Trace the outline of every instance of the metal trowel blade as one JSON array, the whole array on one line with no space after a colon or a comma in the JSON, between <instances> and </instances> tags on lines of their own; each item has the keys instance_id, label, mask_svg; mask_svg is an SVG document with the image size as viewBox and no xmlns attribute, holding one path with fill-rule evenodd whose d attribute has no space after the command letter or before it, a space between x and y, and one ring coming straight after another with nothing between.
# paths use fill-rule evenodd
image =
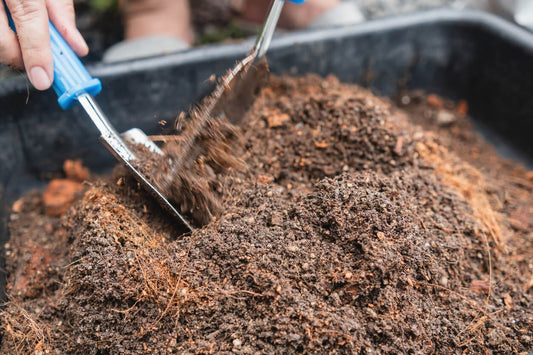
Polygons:
<instances>
[{"instance_id":1,"label":"metal trowel blade","mask_svg":"<svg viewBox=\"0 0 533 355\"><path fill-rule=\"evenodd\" d=\"M138 171L134 166L136 156L120 137L94 99L89 94L84 94L78 97L78 101L101 133L100 140L104 145L119 161L123 163L126 167L141 184L159 203L162 207L180 220L189 231L193 231L193 228L179 212L165 197L158 189L147 180L145 176ZM149 141L149 139L142 131L138 130L138 135L140 131L141 140Z\"/></svg>"}]
</instances>

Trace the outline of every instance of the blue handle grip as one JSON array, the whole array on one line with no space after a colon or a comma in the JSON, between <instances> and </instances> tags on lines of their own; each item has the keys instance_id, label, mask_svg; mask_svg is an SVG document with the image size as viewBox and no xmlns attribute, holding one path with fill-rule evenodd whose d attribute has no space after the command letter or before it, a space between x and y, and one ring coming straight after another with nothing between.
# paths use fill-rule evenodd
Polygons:
<instances>
[{"instance_id":1,"label":"blue handle grip","mask_svg":"<svg viewBox=\"0 0 533 355\"><path fill-rule=\"evenodd\" d=\"M69 109L77 103L77 98L82 94L87 93L94 97L103 89L100 80L92 77L77 56L59 33L50 21L49 27L51 46L54 64L54 80L52 86L58 97L58 103L64 109ZM12 30L16 32L16 29L6 5L4 1L4 6L8 16L9 24Z\"/></svg>"},{"instance_id":2,"label":"blue handle grip","mask_svg":"<svg viewBox=\"0 0 533 355\"><path fill-rule=\"evenodd\" d=\"M87 93L94 96L101 92L102 86L100 80L92 77L77 56L56 29L51 22L49 27L52 51L54 63L54 76L53 87L58 97L58 103L64 109L68 109L77 103L77 98L82 94Z\"/></svg>"},{"instance_id":3,"label":"blue handle grip","mask_svg":"<svg viewBox=\"0 0 533 355\"><path fill-rule=\"evenodd\" d=\"M297 4L301 4L305 2L307 0L288 0L290 1Z\"/></svg>"}]
</instances>

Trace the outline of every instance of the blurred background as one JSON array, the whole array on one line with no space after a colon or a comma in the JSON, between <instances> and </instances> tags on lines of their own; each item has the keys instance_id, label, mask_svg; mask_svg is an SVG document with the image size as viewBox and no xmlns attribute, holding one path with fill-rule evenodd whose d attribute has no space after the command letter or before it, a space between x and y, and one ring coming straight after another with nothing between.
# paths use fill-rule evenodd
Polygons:
<instances>
[{"instance_id":1,"label":"blurred background","mask_svg":"<svg viewBox=\"0 0 533 355\"><path fill-rule=\"evenodd\" d=\"M533 28L533 0L343 0L355 2L366 20L412 12L438 8L475 9L486 11L499 15L526 27ZM92 63L100 61L106 49L123 39L123 28L118 4L118 0L74 0L77 12L77 20L79 28L86 39L91 51L88 57L83 60L87 63ZM196 37L196 45L238 40L253 35L253 30L244 26L238 21L244 0L192 0L191 4ZM18 74L0 65L0 78Z\"/></svg>"}]
</instances>

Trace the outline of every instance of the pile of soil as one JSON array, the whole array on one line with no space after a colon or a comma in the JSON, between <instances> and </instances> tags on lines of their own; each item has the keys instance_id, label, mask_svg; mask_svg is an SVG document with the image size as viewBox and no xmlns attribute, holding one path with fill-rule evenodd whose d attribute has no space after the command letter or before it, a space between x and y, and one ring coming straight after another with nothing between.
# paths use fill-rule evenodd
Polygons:
<instances>
[{"instance_id":1,"label":"pile of soil","mask_svg":"<svg viewBox=\"0 0 533 355\"><path fill-rule=\"evenodd\" d=\"M341 84L335 78L308 76L301 78L273 78L242 122L242 157L249 169L217 177L225 188L221 214L191 234L185 236L136 183L118 173L111 177L89 179L79 200L61 217L47 216L42 192L32 192L16 203L10 220L11 238L7 250L9 303L1 314L2 352L75 353L283 353L521 353L533 349L533 264L533 176L524 169L499 157L474 131L466 114L468 106L418 94L401 96L401 109L357 86Z\"/></svg>"}]
</instances>

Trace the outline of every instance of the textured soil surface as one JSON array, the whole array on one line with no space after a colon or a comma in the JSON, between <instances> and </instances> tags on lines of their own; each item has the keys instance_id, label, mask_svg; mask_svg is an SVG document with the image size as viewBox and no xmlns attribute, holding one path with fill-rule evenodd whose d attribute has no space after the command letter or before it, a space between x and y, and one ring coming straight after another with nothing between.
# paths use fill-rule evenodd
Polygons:
<instances>
[{"instance_id":1,"label":"textured soil surface","mask_svg":"<svg viewBox=\"0 0 533 355\"><path fill-rule=\"evenodd\" d=\"M186 236L137 185L119 171L112 177L88 179L80 189L67 189L69 198L59 200L73 206L56 217L59 193L32 192L15 203L10 221L11 239L7 247L9 302L1 315L2 353L69 353L92 354L123 353L357 353L370 354L403 353L526 353L533 349L533 263L533 175L500 157L475 133L467 116L466 102L452 103L431 95L404 94L398 107L357 86L341 84L334 78L307 77L299 78L273 78L242 122L242 157L248 168L218 176L221 213L202 228ZM80 181L79 174L67 174L65 181Z\"/></svg>"}]
</instances>

